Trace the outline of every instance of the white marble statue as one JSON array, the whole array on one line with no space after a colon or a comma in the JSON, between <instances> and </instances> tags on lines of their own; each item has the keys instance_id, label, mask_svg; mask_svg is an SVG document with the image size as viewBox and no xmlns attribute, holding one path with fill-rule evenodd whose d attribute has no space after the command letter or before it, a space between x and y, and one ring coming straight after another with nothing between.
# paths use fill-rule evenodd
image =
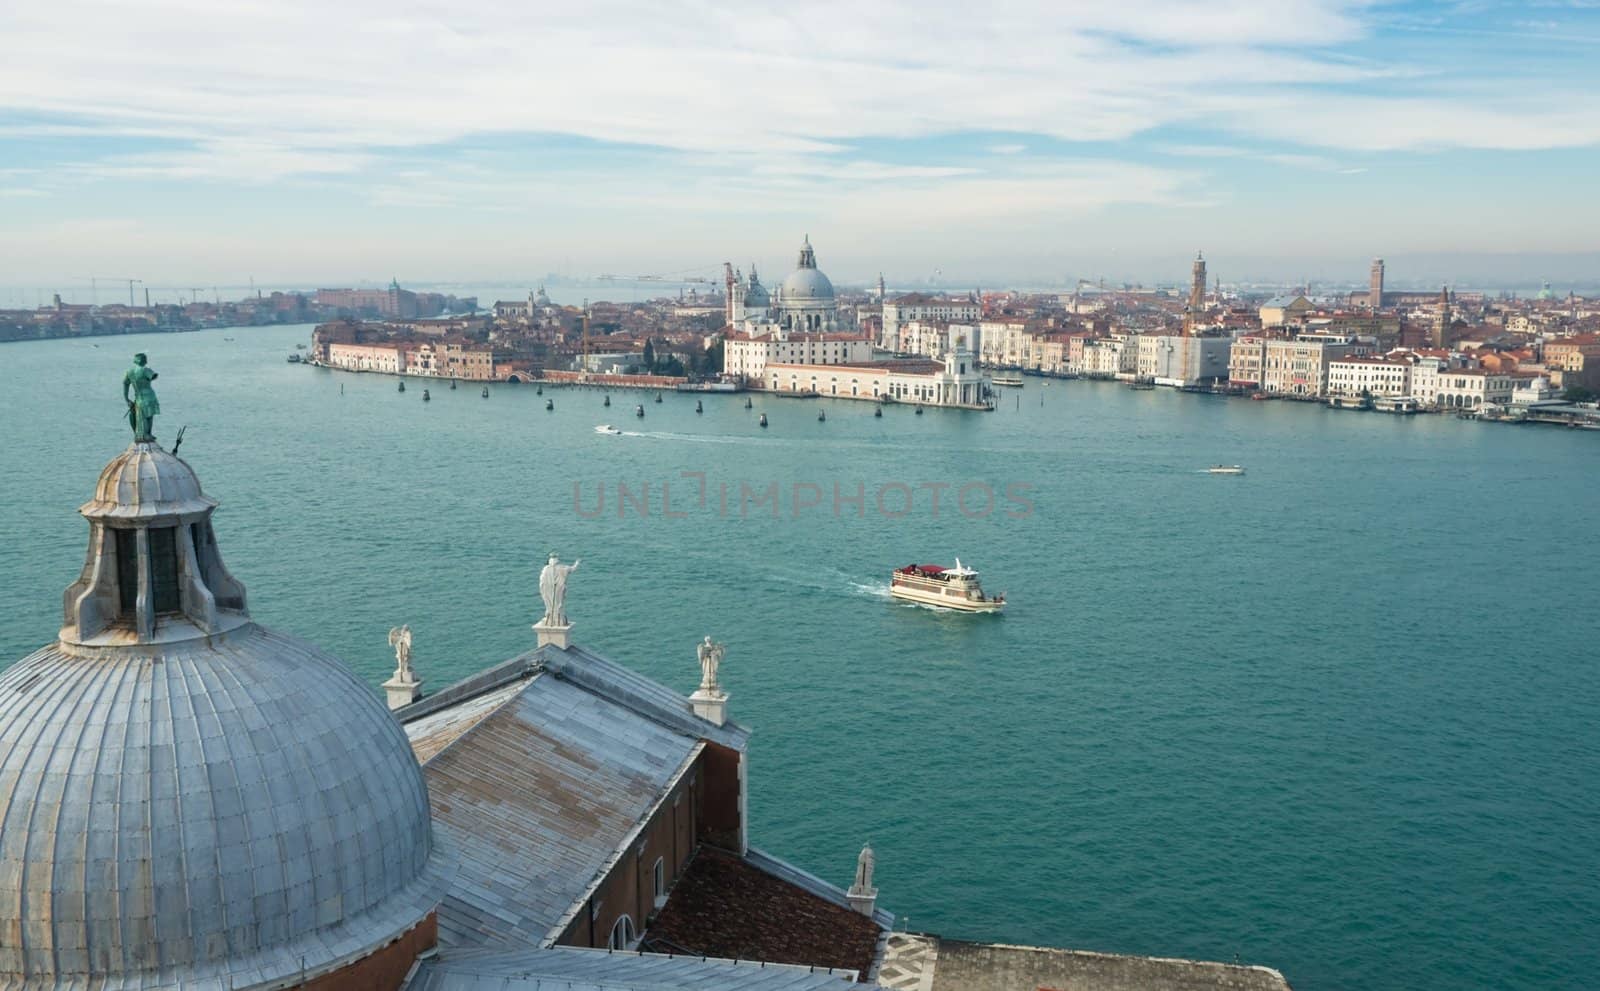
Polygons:
<instances>
[{"instance_id":1,"label":"white marble statue","mask_svg":"<svg viewBox=\"0 0 1600 991\"><path fill-rule=\"evenodd\" d=\"M540 625L551 627L565 627L570 625L564 610L564 605L566 586L569 575L579 567L581 559L576 560L570 565L561 564L557 555L552 552L546 565L541 571L539 579L539 590L545 606L545 613Z\"/></svg>"},{"instance_id":2,"label":"white marble statue","mask_svg":"<svg viewBox=\"0 0 1600 991\"><path fill-rule=\"evenodd\" d=\"M390 629L388 643L395 649L397 664L394 680L402 682L412 682L416 680L411 665L412 635L409 624Z\"/></svg>"},{"instance_id":3,"label":"white marble statue","mask_svg":"<svg viewBox=\"0 0 1600 991\"><path fill-rule=\"evenodd\" d=\"M697 653L702 672L701 691L713 693L719 690L718 677L718 670L726 651L725 645L714 642L708 634L702 644L697 645Z\"/></svg>"},{"instance_id":4,"label":"white marble statue","mask_svg":"<svg viewBox=\"0 0 1600 991\"><path fill-rule=\"evenodd\" d=\"M863 846L858 858L855 879L851 892L871 892L873 888L872 882L875 863L875 856L869 844Z\"/></svg>"}]
</instances>

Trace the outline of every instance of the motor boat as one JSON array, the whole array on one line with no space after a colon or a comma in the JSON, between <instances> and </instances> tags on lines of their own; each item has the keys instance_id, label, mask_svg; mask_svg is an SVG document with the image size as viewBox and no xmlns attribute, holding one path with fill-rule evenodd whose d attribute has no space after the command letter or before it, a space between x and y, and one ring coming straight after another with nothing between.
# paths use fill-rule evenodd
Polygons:
<instances>
[{"instance_id":1,"label":"motor boat","mask_svg":"<svg viewBox=\"0 0 1600 991\"><path fill-rule=\"evenodd\" d=\"M421 399L425 402L431 401L431 397L428 389L425 388Z\"/></svg>"},{"instance_id":2,"label":"motor boat","mask_svg":"<svg viewBox=\"0 0 1600 991\"><path fill-rule=\"evenodd\" d=\"M635 413L636 417L641 418L645 417L645 413L643 405L636 405L636 409Z\"/></svg>"},{"instance_id":3,"label":"motor boat","mask_svg":"<svg viewBox=\"0 0 1600 991\"><path fill-rule=\"evenodd\" d=\"M614 426L607 424L604 424L595 426L594 431L599 434L614 435L621 435L622 431Z\"/></svg>"},{"instance_id":4,"label":"motor boat","mask_svg":"<svg viewBox=\"0 0 1600 991\"><path fill-rule=\"evenodd\" d=\"M1216 465L1206 469L1207 474L1220 475L1241 475L1245 473L1244 467L1239 465Z\"/></svg>"},{"instance_id":5,"label":"motor boat","mask_svg":"<svg viewBox=\"0 0 1600 991\"><path fill-rule=\"evenodd\" d=\"M603 407L610 407L611 403L608 394L604 398Z\"/></svg>"}]
</instances>

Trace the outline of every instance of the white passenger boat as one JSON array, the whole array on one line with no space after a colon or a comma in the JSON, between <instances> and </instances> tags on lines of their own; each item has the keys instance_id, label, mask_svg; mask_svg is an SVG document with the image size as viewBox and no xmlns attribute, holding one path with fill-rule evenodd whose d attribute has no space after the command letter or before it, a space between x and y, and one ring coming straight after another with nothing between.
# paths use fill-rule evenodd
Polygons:
<instances>
[{"instance_id":1,"label":"white passenger boat","mask_svg":"<svg viewBox=\"0 0 1600 991\"><path fill-rule=\"evenodd\" d=\"M997 386L1020 388L1024 386L1024 380L1020 374L997 374L991 377L993 384Z\"/></svg>"},{"instance_id":2,"label":"white passenger boat","mask_svg":"<svg viewBox=\"0 0 1600 991\"><path fill-rule=\"evenodd\" d=\"M953 568L940 565L914 564L896 569L891 579L890 596L922 604L970 612L1000 612L1005 604L1004 595L986 596L981 588L977 571L963 567L958 557Z\"/></svg>"},{"instance_id":3,"label":"white passenger boat","mask_svg":"<svg viewBox=\"0 0 1600 991\"><path fill-rule=\"evenodd\" d=\"M1219 475L1241 475L1245 473L1244 467L1239 465L1216 465L1206 470L1208 474Z\"/></svg>"},{"instance_id":4,"label":"white passenger boat","mask_svg":"<svg viewBox=\"0 0 1600 991\"><path fill-rule=\"evenodd\" d=\"M611 435L619 435L623 432L613 426L606 423L601 425L597 425L594 429L596 433Z\"/></svg>"}]
</instances>

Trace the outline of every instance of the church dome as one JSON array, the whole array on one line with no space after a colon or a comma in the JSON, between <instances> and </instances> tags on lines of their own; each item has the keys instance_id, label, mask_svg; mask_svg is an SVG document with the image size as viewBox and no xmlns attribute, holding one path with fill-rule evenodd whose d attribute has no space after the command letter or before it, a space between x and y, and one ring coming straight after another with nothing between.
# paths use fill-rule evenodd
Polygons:
<instances>
[{"instance_id":1,"label":"church dome","mask_svg":"<svg viewBox=\"0 0 1600 991\"><path fill-rule=\"evenodd\" d=\"M782 283L780 291L780 302L785 305L804 305L810 303L831 303L834 299L834 289L827 277L817 269L814 252L807 237L801 248L797 268Z\"/></svg>"},{"instance_id":2,"label":"church dome","mask_svg":"<svg viewBox=\"0 0 1600 991\"><path fill-rule=\"evenodd\" d=\"M94 499L79 509L84 515L102 519L143 519L208 511L218 505L215 501L203 495L198 478L186 462L153 443L136 443L110 462L102 471L96 485Z\"/></svg>"},{"instance_id":3,"label":"church dome","mask_svg":"<svg viewBox=\"0 0 1600 991\"><path fill-rule=\"evenodd\" d=\"M186 463L149 442L137 444L107 466L84 513L92 531L84 575L68 590L62 638L0 672L0 917L0 986L43 989L69 984L106 989L165 987L223 989L280 986L337 970L386 946L425 920L438 903L445 879L434 847L426 785L405 734L372 690L338 660L309 643L250 622L242 589L221 564L209 518L214 507Z\"/></svg>"}]
</instances>

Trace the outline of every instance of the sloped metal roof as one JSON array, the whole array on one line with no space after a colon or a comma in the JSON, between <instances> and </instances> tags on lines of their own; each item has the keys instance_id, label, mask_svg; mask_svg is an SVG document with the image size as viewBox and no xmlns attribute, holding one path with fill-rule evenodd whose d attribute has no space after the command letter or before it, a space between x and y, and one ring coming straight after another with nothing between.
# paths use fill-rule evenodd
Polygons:
<instances>
[{"instance_id":1,"label":"sloped metal roof","mask_svg":"<svg viewBox=\"0 0 1600 991\"><path fill-rule=\"evenodd\" d=\"M439 912L440 943L444 945L543 945L643 821L703 744L548 670L532 676L496 707L476 706L469 725L430 757L424 765L436 833L459 857L459 870ZM405 726L411 732L437 726L443 711Z\"/></svg>"},{"instance_id":2,"label":"sloped metal roof","mask_svg":"<svg viewBox=\"0 0 1600 991\"><path fill-rule=\"evenodd\" d=\"M856 984L853 971L686 956L674 956L564 947L521 951L468 952L448 951L420 966L404 991L678 991L872 991L871 986Z\"/></svg>"}]
</instances>

